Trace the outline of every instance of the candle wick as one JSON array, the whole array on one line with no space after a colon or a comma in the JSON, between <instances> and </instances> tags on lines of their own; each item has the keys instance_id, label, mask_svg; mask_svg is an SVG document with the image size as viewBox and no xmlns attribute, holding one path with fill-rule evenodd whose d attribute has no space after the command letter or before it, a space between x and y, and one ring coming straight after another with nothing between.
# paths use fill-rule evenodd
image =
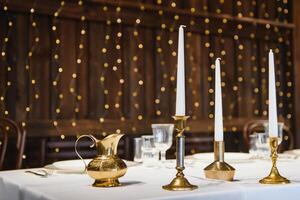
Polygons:
<instances>
[{"instance_id":1,"label":"candle wick","mask_svg":"<svg viewBox=\"0 0 300 200\"><path fill-rule=\"evenodd\" d=\"M180 25L180 28L185 28L187 26L185 25Z\"/></svg>"}]
</instances>

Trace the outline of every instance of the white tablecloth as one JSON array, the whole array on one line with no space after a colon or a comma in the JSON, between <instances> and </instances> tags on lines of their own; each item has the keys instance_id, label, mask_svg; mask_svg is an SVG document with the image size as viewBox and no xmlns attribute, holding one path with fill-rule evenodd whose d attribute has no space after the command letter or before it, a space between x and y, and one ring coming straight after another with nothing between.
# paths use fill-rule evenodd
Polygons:
<instances>
[{"instance_id":1,"label":"white tablecloth","mask_svg":"<svg viewBox=\"0 0 300 200\"><path fill-rule=\"evenodd\" d=\"M229 182L210 180L204 179L203 168L209 163L197 163L192 166L187 166L185 173L190 182L199 186L197 190L176 192L163 190L161 186L169 183L175 174L175 170L166 168L150 168L141 166L137 166L129 168L127 174L119 180L123 183L123 187L107 188L97 188L90 186L94 181L84 174L55 174L45 178L26 173L22 170L6 171L0 172L0 200L81 200L118 199L128 199L132 200L137 199L185 199L198 200L202 199L209 200L265 200L269 199L276 200L282 200L286 199L291 200L295 199L300 200L300 160L291 160L289 161L283 160L278 162L278 167L282 175L290 179L293 183L285 185L262 185L258 183L259 179L265 176L269 173L271 163L266 161L253 161L249 163L232 164L236 169L235 181Z\"/></svg>"}]
</instances>

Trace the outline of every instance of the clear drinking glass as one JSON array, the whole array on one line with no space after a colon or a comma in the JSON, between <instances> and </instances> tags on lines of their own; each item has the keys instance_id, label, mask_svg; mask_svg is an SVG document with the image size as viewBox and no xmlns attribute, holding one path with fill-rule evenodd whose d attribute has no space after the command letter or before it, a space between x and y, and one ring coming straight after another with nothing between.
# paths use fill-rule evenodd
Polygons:
<instances>
[{"instance_id":1,"label":"clear drinking glass","mask_svg":"<svg viewBox=\"0 0 300 200\"><path fill-rule=\"evenodd\" d=\"M143 164L146 166L153 166L157 163L158 159L158 151L155 145L154 140L154 136L152 135L146 135L142 136L142 148L141 146L142 152L142 156Z\"/></svg>"},{"instance_id":2,"label":"clear drinking glass","mask_svg":"<svg viewBox=\"0 0 300 200\"><path fill-rule=\"evenodd\" d=\"M138 138L134 138L134 161L137 162L142 162L142 138L140 137Z\"/></svg>"},{"instance_id":3,"label":"clear drinking glass","mask_svg":"<svg viewBox=\"0 0 300 200\"><path fill-rule=\"evenodd\" d=\"M278 124L278 145L281 144L283 137L283 131L284 123L280 122ZM265 133L269 134L269 125L268 123L264 123Z\"/></svg>"},{"instance_id":4,"label":"clear drinking glass","mask_svg":"<svg viewBox=\"0 0 300 200\"><path fill-rule=\"evenodd\" d=\"M160 153L161 162L166 160L166 152L172 145L173 138L173 134L174 124L153 124L151 125L152 129L154 138L154 141L155 145Z\"/></svg>"},{"instance_id":5,"label":"clear drinking glass","mask_svg":"<svg viewBox=\"0 0 300 200\"><path fill-rule=\"evenodd\" d=\"M254 156L252 157L257 157L258 155L257 142L258 138L257 134L252 134L250 135L249 136L249 151L250 155Z\"/></svg>"},{"instance_id":6,"label":"clear drinking glass","mask_svg":"<svg viewBox=\"0 0 300 200\"><path fill-rule=\"evenodd\" d=\"M260 157L265 158L269 157L270 153L269 142L269 138L267 133L256 133L257 135L257 143L256 143L258 155Z\"/></svg>"}]
</instances>

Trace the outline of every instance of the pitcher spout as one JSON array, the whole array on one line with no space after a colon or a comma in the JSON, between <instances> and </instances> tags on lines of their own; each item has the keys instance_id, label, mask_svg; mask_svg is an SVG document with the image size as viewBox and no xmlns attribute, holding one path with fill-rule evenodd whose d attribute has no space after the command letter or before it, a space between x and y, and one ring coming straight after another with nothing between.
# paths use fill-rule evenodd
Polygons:
<instances>
[{"instance_id":1,"label":"pitcher spout","mask_svg":"<svg viewBox=\"0 0 300 200\"><path fill-rule=\"evenodd\" d=\"M117 149L119 141L124 134L113 134L109 135L103 139L97 141L97 148L99 152L97 153L104 155L109 156L118 154L117 153Z\"/></svg>"}]
</instances>

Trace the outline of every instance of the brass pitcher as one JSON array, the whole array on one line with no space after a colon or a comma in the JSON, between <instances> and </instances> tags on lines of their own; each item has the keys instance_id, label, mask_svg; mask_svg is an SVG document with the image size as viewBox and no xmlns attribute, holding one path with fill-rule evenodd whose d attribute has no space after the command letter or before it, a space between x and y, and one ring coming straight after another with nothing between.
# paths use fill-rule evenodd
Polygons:
<instances>
[{"instance_id":1,"label":"brass pitcher","mask_svg":"<svg viewBox=\"0 0 300 200\"><path fill-rule=\"evenodd\" d=\"M93 135L83 135L79 137L76 141L75 146L75 151L78 156L84 163L86 172L91 178L96 179L92 186L99 187L113 187L121 185L117 178L124 176L127 170L127 167L124 161L117 156L117 148L120 138L125 134L112 134L101 140L96 139ZM77 150L77 144L79 140L84 137L88 137L94 142L90 147L96 146L97 152L97 157L96 157L86 165L85 161L83 159L80 155Z\"/></svg>"}]
</instances>

